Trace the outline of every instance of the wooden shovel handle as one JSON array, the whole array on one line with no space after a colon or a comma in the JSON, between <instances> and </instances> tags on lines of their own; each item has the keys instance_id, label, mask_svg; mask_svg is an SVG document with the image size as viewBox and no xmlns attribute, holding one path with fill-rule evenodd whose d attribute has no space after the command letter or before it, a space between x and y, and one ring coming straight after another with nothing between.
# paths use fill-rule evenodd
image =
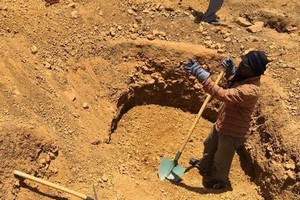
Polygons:
<instances>
[{"instance_id":1,"label":"wooden shovel handle","mask_svg":"<svg viewBox=\"0 0 300 200\"><path fill-rule=\"evenodd\" d=\"M180 152L182 152L186 146L186 145L188 142L195 128L195 127L197 124L202 115L207 104L211 98L211 95L209 94L207 94L207 96L199 111L197 115L197 117L194 122L191 128L190 129L185 141L181 149L180 148ZM219 83L225 72L225 68L224 71L223 69L215 82L215 86L216 85Z\"/></svg>"},{"instance_id":2,"label":"wooden shovel handle","mask_svg":"<svg viewBox=\"0 0 300 200\"><path fill-rule=\"evenodd\" d=\"M64 187L58 185L50 182L33 176L17 170L16 169L13 173L18 176L22 177L26 179L30 179L31 180L45 185L51 187L65 192L86 200L92 200L94 199L88 196L77 192Z\"/></svg>"}]
</instances>

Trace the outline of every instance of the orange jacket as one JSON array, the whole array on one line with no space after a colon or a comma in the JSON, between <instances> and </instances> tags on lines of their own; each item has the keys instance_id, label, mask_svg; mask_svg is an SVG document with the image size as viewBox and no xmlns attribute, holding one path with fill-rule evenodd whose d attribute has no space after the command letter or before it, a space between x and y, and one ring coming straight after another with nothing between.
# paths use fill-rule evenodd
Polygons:
<instances>
[{"instance_id":1,"label":"orange jacket","mask_svg":"<svg viewBox=\"0 0 300 200\"><path fill-rule=\"evenodd\" d=\"M256 76L244 80L240 82L236 83L232 87L228 89L224 89L216 84L209 78L202 82L204 91L213 97L223 102L218 112L218 117L215 126L216 129L219 133L236 137L247 137L250 133L250 127L251 117L258 99L259 93L260 80L260 76Z\"/></svg>"}]
</instances>

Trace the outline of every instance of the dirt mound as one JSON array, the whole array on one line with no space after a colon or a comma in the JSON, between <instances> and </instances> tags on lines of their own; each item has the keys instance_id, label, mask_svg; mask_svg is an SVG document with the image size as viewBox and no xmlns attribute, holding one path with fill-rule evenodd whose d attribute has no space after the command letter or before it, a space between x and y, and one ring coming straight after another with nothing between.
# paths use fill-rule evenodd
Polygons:
<instances>
[{"instance_id":1,"label":"dirt mound","mask_svg":"<svg viewBox=\"0 0 300 200\"><path fill-rule=\"evenodd\" d=\"M95 185L99 197L103 199L186 199L194 198L233 199L297 199L300 191L299 125L300 113L299 92L300 34L298 1L267 0L262 3L258 0L244 1L235 0L227 1L218 14L222 25L216 28L197 19L207 7L207 2L183 1L180 6L177 1L147 1L143 0L109 1L75 1L63 0L46 7L44 1L23 1L3 1L0 6L0 55L0 150L1 156L0 173L5 179L0 179L0 199L75 199L75 197L29 181L20 181L12 175L13 170L17 169L92 196L92 185ZM156 171L163 156L172 158L179 147L205 97L200 84L193 78L186 75L181 66L183 61L192 56L211 72L213 79L219 74L221 58L230 54L238 64L240 55L251 49L265 50L271 61L263 78L261 98L253 119L253 133L243 151L235 158L231 174L232 190L220 191L211 191L203 188L198 173L194 169L185 174L182 182L176 185L158 180ZM203 139L215 119L219 101L212 100L204 113L205 120L201 121L181 160L184 166L188 166L189 157L201 154ZM248 27L257 22L264 24L254 31Z\"/></svg>"},{"instance_id":2,"label":"dirt mound","mask_svg":"<svg viewBox=\"0 0 300 200\"><path fill-rule=\"evenodd\" d=\"M50 134L41 129L39 130L34 130L27 126L18 126L16 122L11 122L7 123L1 123L0 132L1 143L0 152L2 160L1 165L0 163L1 169L0 173L2 177L6 177L2 180L1 195L7 194L7 196L1 196L1 198L6 199L14 199L19 190L19 187L23 184L18 181L12 177L12 172L4 169L16 169L23 170L38 177L49 178L57 173L57 168L51 163L55 160L59 153L59 147L55 145L52 139L45 137ZM8 193L5 191L11 191Z\"/></svg>"}]
</instances>

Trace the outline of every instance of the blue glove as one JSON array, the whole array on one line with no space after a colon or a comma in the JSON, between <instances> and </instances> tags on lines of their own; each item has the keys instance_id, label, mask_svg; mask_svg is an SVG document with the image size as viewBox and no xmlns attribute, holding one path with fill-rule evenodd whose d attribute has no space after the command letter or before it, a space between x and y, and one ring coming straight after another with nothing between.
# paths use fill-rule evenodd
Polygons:
<instances>
[{"instance_id":1,"label":"blue glove","mask_svg":"<svg viewBox=\"0 0 300 200\"><path fill-rule=\"evenodd\" d=\"M210 73L203 69L201 65L200 65L193 59L189 58L189 60L183 64L184 66L184 70L188 73L193 75L201 82L202 82L207 79L210 75Z\"/></svg>"},{"instance_id":2,"label":"blue glove","mask_svg":"<svg viewBox=\"0 0 300 200\"><path fill-rule=\"evenodd\" d=\"M221 63L222 66L226 68L226 70L225 75L228 76L229 76L235 73L236 69L236 67L234 65L232 58L229 56L224 59L223 60Z\"/></svg>"}]
</instances>

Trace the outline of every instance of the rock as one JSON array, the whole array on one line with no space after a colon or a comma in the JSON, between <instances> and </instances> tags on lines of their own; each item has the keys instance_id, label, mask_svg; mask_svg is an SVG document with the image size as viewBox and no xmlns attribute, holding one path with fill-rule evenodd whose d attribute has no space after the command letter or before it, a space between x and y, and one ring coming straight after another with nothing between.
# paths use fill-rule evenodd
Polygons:
<instances>
[{"instance_id":1,"label":"rock","mask_svg":"<svg viewBox=\"0 0 300 200\"><path fill-rule=\"evenodd\" d=\"M32 54L36 54L38 51L38 49L34 44L31 48L31 52Z\"/></svg>"},{"instance_id":2,"label":"rock","mask_svg":"<svg viewBox=\"0 0 300 200\"><path fill-rule=\"evenodd\" d=\"M58 173L58 170L55 166L52 170L53 173L56 174Z\"/></svg>"},{"instance_id":3,"label":"rock","mask_svg":"<svg viewBox=\"0 0 300 200\"><path fill-rule=\"evenodd\" d=\"M148 34L150 35L147 35L147 39L150 40L154 40L155 38L156 37L152 34Z\"/></svg>"},{"instance_id":4,"label":"rock","mask_svg":"<svg viewBox=\"0 0 300 200\"><path fill-rule=\"evenodd\" d=\"M287 178L288 179L294 181L296 180L296 177L293 171L289 170L286 172Z\"/></svg>"},{"instance_id":5,"label":"rock","mask_svg":"<svg viewBox=\"0 0 300 200\"><path fill-rule=\"evenodd\" d=\"M135 34L131 34L130 37L132 40L136 40L138 38L138 34L134 33Z\"/></svg>"},{"instance_id":6,"label":"rock","mask_svg":"<svg viewBox=\"0 0 300 200\"><path fill-rule=\"evenodd\" d=\"M49 153L48 156L47 154L45 158L47 163L49 163L51 160Z\"/></svg>"},{"instance_id":7,"label":"rock","mask_svg":"<svg viewBox=\"0 0 300 200\"><path fill-rule=\"evenodd\" d=\"M142 17L140 16L137 16L135 19L140 25L143 21Z\"/></svg>"},{"instance_id":8,"label":"rock","mask_svg":"<svg viewBox=\"0 0 300 200\"><path fill-rule=\"evenodd\" d=\"M221 43L216 43L215 49L221 49L222 47Z\"/></svg>"},{"instance_id":9,"label":"rock","mask_svg":"<svg viewBox=\"0 0 300 200\"><path fill-rule=\"evenodd\" d=\"M116 34L116 29L113 27L111 27L110 30L110 35L114 37Z\"/></svg>"},{"instance_id":10,"label":"rock","mask_svg":"<svg viewBox=\"0 0 300 200\"><path fill-rule=\"evenodd\" d=\"M227 51L224 49L219 49L218 48L217 53L225 53Z\"/></svg>"},{"instance_id":11,"label":"rock","mask_svg":"<svg viewBox=\"0 0 300 200\"><path fill-rule=\"evenodd\" d=\"M203 31L202 34L202 35L207 36L208 34L208 32L207 31Z\"/></svg>"},{"instance_id":12,"label":"rock","mask_svg":"<svg viewBox=\"0 0 300 200\"><path fill-rule=\"evenodd\" d=\"M71 3L70 4L69 2L68 7L73 8L77 7L75 6L77 5L73 2Z\"/></svg>"},{"instance_id":13,"label":"rock","mask_svg":"<svg viewBox=\"0 0 300 200\"><path fill-rule=\"evenodd\" d=\"M89 107L88 103L84 102L82 106L83 106L84 109L88 109Z\"/></svg>"},{"instance_id":14,"label":"rock","mask_svg":"<svg viewBox=\"0 0 300 200\"><path fill-rule=\"evenodd\" d=\"M73 101L75 101L77 97L76 98L76 94L71 94L70 96L70 100Z\"/></svg>"},{"instance_id":15,"label":"rock","mask_svg":"<svg viewBox=\"0 0 300 200\"><path fill-rule=\"evenodd\" d=\"M299 171L300 173L300 159L296 164L295 166L297 171Z\"/></svg>"},{"instance_id":16,"label":"rock","mask_svg":"<svg viewBox=\"0 0 300 200\"><path fill-rule=\"evenodd\" d=\"M50 69L51 69L51 64L47 62L44 63L45 68Z\"/></svg>"},{"instance_id":17,"label":"rock","mask_svg":"<svg viewBox=\"0 0 300 200\"><path fill-rule=\"evenodd\" d=\"M156 30L153 30L152 33L152 35L157 36L161 35L160 34L160 32Z\"/></svg>"},{"instance_id":18,"label":"rock","mask_svg":"<svg viewBox=\"0 0 300 200\"><path fill-rule=\"evenodd\" d=\"M75 118L79 118L80 116L80 115L76 113L72 113L72 114Z\"/></svg>"},{"instance_id":19,"label":"rock","mask_svg":"<svg viewBox=\"0 0 300 200\"><path fill-rule=\"evenodd\" d=\"M300 173L299 171L296 175L296 180L299 181L300 181Z\"/></svg>"},{"instance_id":20,"label":"rock","mask_svg":"<svg viewBox=\"0 0 300 200\"><path fill-rule=\"evenodd\" d=\"M44 158L43 158L39 160L39 162L42 166L47 164L47 160Z\"/></svg>"},{"instance_id":21,"label":"rock","mask_svg":"<svg viewBox=\"0 0 300 200\"><path fill-rule=\"evenodd\" d=\"M54 153L50 152L48 152L49 158L52 160L54 160L56 157Z\"/></svg>"},{"instance_id":22,"label":"rock","mask_svg":"<svg viewBox=\"0 0 300 200\"><path fill-rule=\"evenodd\" d=\"M101 176L101 179L103 182L107 182L108 180L108 176L106 174L103 174L102 178Z\"/></svg>"},{"instance_id":23,"label":"rock","mask_svg":"<svg viewBox=\"0 0 300 200\"><path fill-rule=\"evenodd\" d=\"M206 40L208 41L204 41L204 43L207 47L211 47L212 43L212 41L210 40Z\"/></svg>"},{"instance_id":24,"label":"rock","mask_svg":"<svg viewBox=\"0 0 300 200\"><path fill-rule=\"evenodd\" d=\"M248 41L253 42L257 42L260 40L256 37L251 35L247 38Z\"/></svg>"},{"instance_id":25,"label":"rock","mask_svg":"<svg viewBox=\"0 0 300 200\"><path fill-rule=\"evenodd\" d=\"M228 37L223 40L226 42L230 42L231 40L232 39Z\"/></svg>"},{"instance_id":26,"label":"rock","mask_svg":"<svg viewBox=\"0 0 300 200\"><path fill-rule=\"evenodd\" d=\"M133 15L134 13L135 12L131 9L128 9L127 12L128 14Z\"/></svg>"},{"instance_id":27,"label":"rock","mask_svg":"<svg viewBox=\"0 0 300 200\"><path fill-rule=\"evenodd\" d=\"M290 32L296 31L299 29L295 26L287 26L286 29L289 33Z\"/></svg>"},{"instance_id":28,"label":"rock","mask_svg":"<svg viewBox=\"0 0 300 200\"><path fill-rule=\"evenodd\" d=\"M264 22L259 22L261 21L257 22L253 25L247 28L246 30L252 33L256 33L262 31L262 30L264 26Z\"/></svg>"},{"instance_id":29,"label":"rock","mask_svg":"<svg viewBox=\"0 0 300 200\"><path fill-rule=\"evenodd\" d=\"M72 13L71 11L71 17L74 19L78 18L78 12L77 11L73 11Z\"/></svg>"},{"instance_id":30,"label":"rock","mask_svg":"<svg viewBox=\"0 0 300 200\"><path fill-rule=\"evenodd\" d=\"M251 23L244 18L240 17L238 19L237 17L237 21L236 19L237 24L243 27L248 27L252 25Z\"/></svg>"}]
</instances>

